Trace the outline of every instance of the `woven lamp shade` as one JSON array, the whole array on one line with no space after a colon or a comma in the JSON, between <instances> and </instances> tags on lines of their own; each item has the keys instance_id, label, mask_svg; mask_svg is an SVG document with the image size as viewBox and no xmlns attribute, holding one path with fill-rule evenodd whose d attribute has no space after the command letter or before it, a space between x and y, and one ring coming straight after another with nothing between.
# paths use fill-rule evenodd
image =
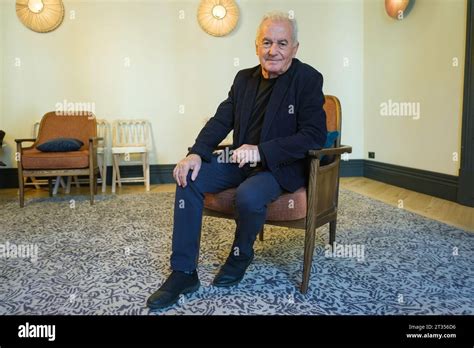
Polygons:
<instances>
[{"instance_id":1,"label":"woven lamp shade","mask_svg":"<svg viewBox=\"0 0 474 348\"><path fill-rule=\"evenodd\" d=\"M198 21L203 30L209 34L215 36L224 36L230 33L237 25L239 18L239 10L234 0L202 0L199 6L197 15Z\"/></svg>"},{"instance_id":2,"label":"woven lamp shade","mask_svg":"<svg viewBox=\"0 0 474 348\"><path fill-rule=\"evenodd\" d=\"M30 29L36 32L43 33L52 31L58 27L62 23L64 16L64 6L62 0L16 0L16 12L18 17L23 24Z\"/></svg>"}]
</instances>

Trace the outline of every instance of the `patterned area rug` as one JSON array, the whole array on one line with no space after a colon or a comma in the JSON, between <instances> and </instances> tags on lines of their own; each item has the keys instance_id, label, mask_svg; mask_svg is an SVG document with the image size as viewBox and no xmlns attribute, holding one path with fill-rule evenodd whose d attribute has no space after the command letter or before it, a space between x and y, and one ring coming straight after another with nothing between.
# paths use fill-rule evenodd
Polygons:
<instances>
[{"instance_id":1,"label":"patterned area rug","mask_svg":"<svg viewBox=\"0 0 474 348\"><path fill-rule=\"evenodd\" d=\"M192 314L299 314L303 315L338 314L474 314L474 234L429 219L341 189L337 241L340 245L333 250L326 248L328 227L319 228L309 291L306 295L300 294L298 288L301 281L304 231L266 226L266 241L255 243L256 256L243 281L236 287L225 289L210 286L211 281L230 250L235 221L204 217L199 272L202 285L199 291L181 298L178 304L164 310L152 312L145 307L146 299L169 275L168 261L170 253L174 193L148 193L99 197L95 206L90 207L86 196L27 200L25 208L19 209L17 200L9 200L2 204L0 219L0 314L84 314L93 315Z\"/></svg>"}]
</instances>

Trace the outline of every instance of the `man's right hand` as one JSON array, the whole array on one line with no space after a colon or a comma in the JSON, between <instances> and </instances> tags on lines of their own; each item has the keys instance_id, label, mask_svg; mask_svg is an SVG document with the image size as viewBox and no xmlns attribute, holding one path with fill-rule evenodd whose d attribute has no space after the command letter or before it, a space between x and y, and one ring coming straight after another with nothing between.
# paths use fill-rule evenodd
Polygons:
<instances>
[{"instance_id":1,"label":"man's right hand","mask_svg":"<svg viewBox=\"0 0 474 348\"><path fill-rule=\"evenodd\" d=\"M194 181L198 175L200 168L201 168L202 160L200 156L196 154L191 154L177 163L177 164L173 171L173 176L178 186L182 186L183 188L187 186L187 182L186 180L189 170L192 170L193 172L191 176L191 180Z\"/></svg>"}]
</instances>

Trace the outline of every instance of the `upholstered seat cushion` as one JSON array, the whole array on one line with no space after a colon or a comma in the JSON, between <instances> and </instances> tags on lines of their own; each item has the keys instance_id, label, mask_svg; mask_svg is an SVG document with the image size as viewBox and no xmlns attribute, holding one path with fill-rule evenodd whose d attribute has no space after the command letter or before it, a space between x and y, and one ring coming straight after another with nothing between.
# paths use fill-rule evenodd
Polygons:
<instances>
[{"instance_id":1,"label":"upholstered seat cushion","mask_svg":"<svg viewBox=\"0 0 474 348\"><path fill-rule=\"evenodd\" d=\"M298 220L306 217L307 205L306 188L302 187L293 193L284 193L275 201L269 204L267 208L267 220L272 221L289 221ZM232 188L216 193L206 193L204 203L205 208L221 213L228 214L233 214L235 206L235 198L236 188Z\"/></svg>"},{"instance_id":2,"label":"upholstered seat cushion","mask_svg":"<svg viewBox=\"0 0 474 348\"><path fill-rule=\"evenodd\" d=\"M73 169L88 168L89 164L89 150L84 150L69 152L42 152L34 148L23 150L22 159L23 169Z\"/></svg>"}]
</instances>

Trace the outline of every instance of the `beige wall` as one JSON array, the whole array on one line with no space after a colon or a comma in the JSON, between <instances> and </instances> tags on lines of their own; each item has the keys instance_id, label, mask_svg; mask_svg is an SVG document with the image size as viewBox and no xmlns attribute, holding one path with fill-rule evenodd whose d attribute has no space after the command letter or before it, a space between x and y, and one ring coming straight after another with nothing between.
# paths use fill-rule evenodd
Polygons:
<instances>
[{"instance_id":1,"label":"beige wall","mask_svg":"<svg viewBox=\"0 0 474 348\"><path fill-rule=\"evenodd\" d=\"M4 7L1 0L0 1L0 129L3 129L4 124L3 117L3 91L5 87L3 70L4 68L4 37L5 33L4 26L4 21L3 17ZM2 157L2 150L0 150L0 157Z\"/></svg>"},{"instance_id":2,"label":"beige wall","mask_svg":"<svg viewBox=\"0 0 474 348\"><path fill-rule=\"evenodd\" d=\"M452 152L460 152L461 112L464 57L466 0L417 0L411 13L401 22L394 21L385 14L382 1L372 0L296 0L288 1L240 0L241 20L236 30L225 38L215 38L203 32L195 19L199 0L181 1L162 0L136 1L79 1L65 0L66 18L60 28L49 34L37 34L24 27L15 16L14 1L3 1L0 17L0 48L1 52L0 71L4 73L0 98L0 126L8 132L7 163L13 164L14 138L30 136L32 123L61 101L95 103L97 117L112 120L118 118L148 118L152 121L154 150L152 164L175 163L183 156L208 117L212 116L219 102L225 98L237 70L258 64L253 45L256 28L263 13L271 9L294 10L300 26L300 50L297 57L321 71L325 77L324 93L340 96L343 108L343 142L355 147L351 158L366 158L367 151L375 151L377 161L457 175L459 163L452 161ZM380 104L391 99L395 102L420 102L421 112L419 121L406 117L380 116ZM15 69L14 58L21 58L22 66ZM452 67L453 57L458 57L459 67ZM132 64L128 68L123 65L127 56ZM180 104L185 106L185 114L179 114ZM184 10L185 20L179 19L180 10ZM75 19L70 19L70 11L75 11ZM241 66L233 66L237 57Z\"/></svg>"},{"instance_id":3,"label":"beige wall","mask_svg":"<svg viewBox=\"0 0 474 348\"><path fill-rule=\"evenodd\" d=\"M153 164L176 163L186 152L186 148L192 144L205 119L213 115L220 101L226 97L236 71L259 64L253 47L256 28L262 15L271 9L294 10L300 25L300 49L298 57L321 71L325 77L324 92L340 96L344 110L344 142L355 146L354 158L363 156L362 101L362 28L363 4L359 1L306 1L302 0L282 1L242 0L238 2L242 14L239 26L231 35L223 38L215 38L203 32L196 21L196 13L199 1L77 1L65 0L66 17L62 25L56 31L46 34L37 34L24 27L15 16L14 1L3 1L4 11L0 28L5 37L2 51L5 76L2 86L4 120L2 125L8 132L8 161L12 163L14 138L30 136L32 124L59 102L95 102L97 117L111 120L118 118L147 118L152 121L154 145ZM22 60L21 68L13 67L16 56ZM128 56L132 65L128 68L124 67L124 60ZM350 65L343 67L343 58L348 56ZM184 10L185 20L179 20L179 10ZM70 19L70 10L75 10L76 19ZM240 67L234 67L234 58L239 58ZM185 105L185 114L179 114L180 105Z\"/></svg>"},{"instance_id":4,"label":"beige wall","mask_svg":"<svg viewBox=\"0 0 474 348\"><path fill-rule=\"evenodd\" d=\"M453 152L460 153L462 105L466 19L466 0L417 0L411 12L401 21L395 21L384 14L384 2L371 0L364 3L364 111L365 119L364 156L369 151L376 151L376 161L454 175L458 175L459 162L453 161ZM420 104L420 116L417 121L412 117L381 116L380 104L391 100L395 102L414 102ZM454 58L458 58L459 66L453 66Z\"/></svg>"}]
</instances>

